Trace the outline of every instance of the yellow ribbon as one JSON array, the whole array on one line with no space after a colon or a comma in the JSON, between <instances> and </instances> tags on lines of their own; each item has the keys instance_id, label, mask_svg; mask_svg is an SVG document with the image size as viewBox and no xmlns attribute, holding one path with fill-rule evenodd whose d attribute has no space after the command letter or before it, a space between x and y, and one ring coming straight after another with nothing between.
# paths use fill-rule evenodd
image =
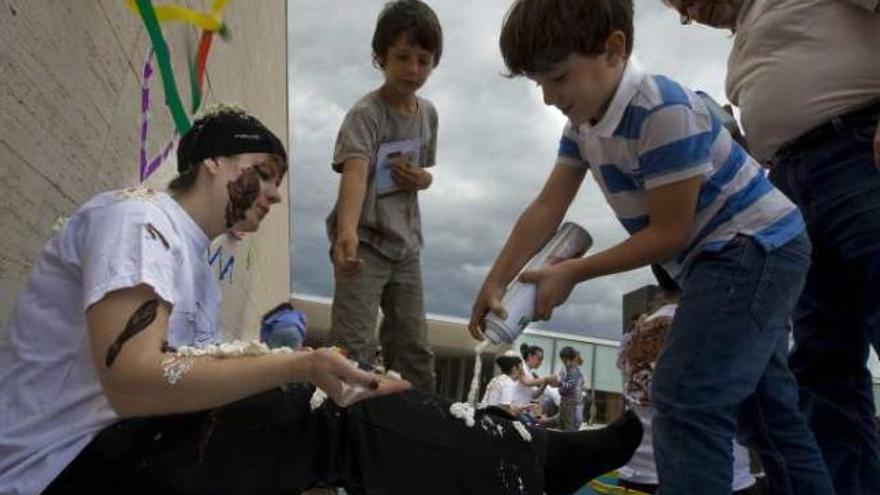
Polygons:
<instances>
[{"instance_id":1,"label":"yellow ribbon","mask_svg":"<svg viewBox=\"0 0 880 495\"><path fill-rule=\"evenodd\" d=\"M601 481L594 479L588 483L589 488L598 493L605 495L647 495L646 493L641 491L614 485L610 485Z\"/></svg>"},{"instance_id":2,"label":"yellow ribbon","mask_svg":"<svg viewBox=\"0 0 880 495\"><path fill-rule=\"evenodd\" d=\"M231 0L214 0L209 13L198 12L192 9L177 5L163 5L155 6L155 12L159 22L184 22L208 31L220 31L223 27L221 12L229 2ZM128 6L136 15L140 15L135 0L126 0Z\"/></svg>"}]
</instances>

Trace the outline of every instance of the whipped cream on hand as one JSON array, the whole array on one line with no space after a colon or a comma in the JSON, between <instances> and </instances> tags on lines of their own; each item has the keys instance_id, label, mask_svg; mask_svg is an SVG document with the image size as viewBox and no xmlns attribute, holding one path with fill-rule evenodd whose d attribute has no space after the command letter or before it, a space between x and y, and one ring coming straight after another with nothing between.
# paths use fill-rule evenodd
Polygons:
<instances>
[{"instance_id":1,"label":"whipped cream on hand","mask_svg":"<svg viewBox=\"0 0 880 495\"><path fill-rule=\"evenodd\" d=\"M359 401L375 397L401 392L410 389L411 385L408 381L395 377L396 373L382 375L360 370L355 362L347 360L337 349L326 348L313 351L309 354L311 368L309 381L315 384L318 388L312 398L312 410L317 409L323 402L322 394L330 399L340 407L347 407Z\"/></svg>"}]
</instances>

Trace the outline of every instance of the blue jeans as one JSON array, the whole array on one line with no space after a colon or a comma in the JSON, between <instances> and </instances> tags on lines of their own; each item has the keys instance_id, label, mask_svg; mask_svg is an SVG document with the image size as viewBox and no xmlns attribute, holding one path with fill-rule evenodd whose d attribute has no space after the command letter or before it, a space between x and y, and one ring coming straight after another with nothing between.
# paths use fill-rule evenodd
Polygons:
<instances>
[{"instance_id":1,"label":"blue jeans","mask_svg":"<svg viewBox=\"0 0 880 495\"><path fill-rule=\"evenodd\" d=\"M814 249L811 266L804 289L793 314L795 344L789 363L801 387L801 404L832 476L837 495L880 494L880 460L871 375L866 365L870 346L880 350L880 172L873 161L871 144L880 114L858 121L834 123L835 135L802 151L782 154L775 158L770 180L802 209Z\"/></svg>"},{"instance_id":2,"label":"blue jeans","mask_svg":"<svg viewBox=\"0 0 880 495\"><path fill-rule=\"evenodd\" d=\"M798 495L829 495L833 492L828 474L814 439L798 406L798 385L787 367L787 323L803 284L809 264L810 245L804 233L785 245L769 252L750 237L737 236L718 252L704 252L698 256L684 280L682 298L654 372L652 398L656 413L653 423L655 455L662 495L723 495L731 493L733 456L732 445L738 422L769 434L793 490ZM742 415L742 406L750 402L761 406L761 415ZM765 424L752 425L760 418Z\"/></svg>"}]
</instances>

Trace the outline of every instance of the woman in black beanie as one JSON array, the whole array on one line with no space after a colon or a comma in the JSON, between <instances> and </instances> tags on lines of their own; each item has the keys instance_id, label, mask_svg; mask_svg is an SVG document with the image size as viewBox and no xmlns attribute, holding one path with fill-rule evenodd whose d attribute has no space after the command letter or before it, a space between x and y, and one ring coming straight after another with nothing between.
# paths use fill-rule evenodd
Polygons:
<instances>
[{"instance_id":1,"label":"woman in black beanie","mask_svg":"<svg viewBox=\"0 0 880 495\"><path fill-rule=\"evenodd\" d=\"M287 348L271 349L259 343L223 343L219 325L220 295L215 277L204 256L210 240L230 230L255 231L280 196L278 188L287 170L287 156L279 139L255 118L239 110L224 107L197 120L178 145L178 176L165 193L138 187L98 194L79 208L41 254L14 308L7 347L0 351L0 493L45 493L294 494L319 483L344 486L349 494L420 493L567 493L570 487L625 462L638 443L639 425L629 417L603 431L580 436L558 437L535 431L527 442L511 420L477 413L472 428L451 414L449 400L408 390L408 382L361 370L332 348L297 352ZM564 464L576 454L581 460L579 470ZM485 420L496 426L488 432Z\"/></svg>"}]
</instances>

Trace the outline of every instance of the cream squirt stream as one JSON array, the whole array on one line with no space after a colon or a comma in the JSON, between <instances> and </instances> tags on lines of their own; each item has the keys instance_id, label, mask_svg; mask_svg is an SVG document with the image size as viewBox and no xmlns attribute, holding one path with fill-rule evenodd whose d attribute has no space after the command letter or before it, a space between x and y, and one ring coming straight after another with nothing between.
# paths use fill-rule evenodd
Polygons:
<instances>
[{"instance_id":1,"label":"cream squirt stream","mask_svg":"<svg viewBox=\"0 0 880 495\"><path fill-rule=\"evenodd\" d=\"M488 340L486 340L476 345L474 350L475 354L475 364L473 376L467 398L467 402L460 402L454 403L450 406L449 410L452 415L457 418L463 420L468 427L472 427L476 424L475 415L478 408L476 405L482 372L482 352L492 351L499 354L510 347L501 343L501 345L495 344ZM511 424L524 441L529 442L533 439L524 424L519 421L515 420ZM498 432L503 435L503 429L498 425Z\"/></svg>"},{"instance_id":2,"label":"cream squirt stream","mask_svg":"<svg viewBox=\"0 0 880 495\"><path fill-rule=\"evenodd\" d=\"M507 288L501 302L507 313L507 317L503 319L491 312L484 320L486 339L475 347L475 362L473 375L466 402L453 404L450 408L450 413L463 420L469 426L473 426L475 422L474 417L482 371L482 353L491 350L503 351L508 348L525 329L533 318L537 287L533 284L520 282L517 275ZM592 238L585 229L573 222L564 222L557 231L525 265L521 271L536 269L565 260L583 256L592 245ZM514 426L526 442L532 439L522 422L515 421Z\"/></svg>"}]
</instances>

